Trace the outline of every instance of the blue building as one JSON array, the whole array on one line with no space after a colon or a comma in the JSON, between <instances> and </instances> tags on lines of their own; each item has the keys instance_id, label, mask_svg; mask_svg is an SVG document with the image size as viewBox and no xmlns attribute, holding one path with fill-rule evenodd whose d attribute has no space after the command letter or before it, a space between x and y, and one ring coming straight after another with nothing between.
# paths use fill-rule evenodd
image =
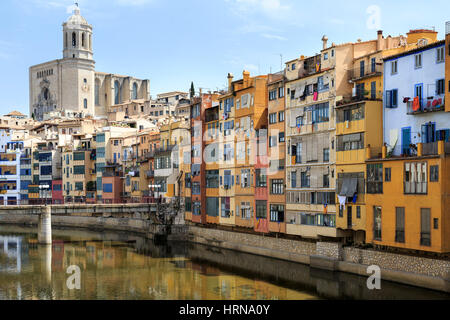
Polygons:
<instances>
[{"instance_id":1,"label":"blue building","mask_svg":"<svg viewBox=\"0 0 450 320\"><path fill-rule=\"evenodd\" d=\"M384 58L384 105L383 112L384 134L384 141L387 145L388 153L394 156L417 154L417 144L422 143L427 153L437 153L437 141L442 140L449 142L450 130L450 114L445 112L445 92L446 88L445 73L445 41L440 41L427 45L425 41L416 49Z\"/></svg>"}]
</instances>

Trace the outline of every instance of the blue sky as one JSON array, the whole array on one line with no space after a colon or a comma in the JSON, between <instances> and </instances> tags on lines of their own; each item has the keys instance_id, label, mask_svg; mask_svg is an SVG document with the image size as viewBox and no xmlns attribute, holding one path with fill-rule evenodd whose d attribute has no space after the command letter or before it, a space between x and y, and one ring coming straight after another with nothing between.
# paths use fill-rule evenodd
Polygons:
<instances>
[{"instance_id":1,"label":"blue sky","mask_svg":"<svg viewBox=\"0 0 450 320\"><path fill-rule=\"evenodd\" d=\"M445 22L450 19L450 3L446 0L346 1L237 0L78 0L82 14L94 28L94 55L97 71L129 75L150 80L152 97L158 93L175 90L188 91L192 80L197 88L213 90L225 88L227 72L232 72L236 79L241 77L244 68L254 74L280 71L280 53L286 61L302 55L311 55L319 52L322 46L321 39L325 33L331 42L339 43L376 38L376 32L378 25L386 35L406 34L410 29L435 27L440 39L444 38ZM4 114L14 109L28 114L28 68L32 65L62 57L62 23L69 17L74 0L1 0L0 5L2 16L0 32L0 113Z\"/></svg>"}]
</instances>

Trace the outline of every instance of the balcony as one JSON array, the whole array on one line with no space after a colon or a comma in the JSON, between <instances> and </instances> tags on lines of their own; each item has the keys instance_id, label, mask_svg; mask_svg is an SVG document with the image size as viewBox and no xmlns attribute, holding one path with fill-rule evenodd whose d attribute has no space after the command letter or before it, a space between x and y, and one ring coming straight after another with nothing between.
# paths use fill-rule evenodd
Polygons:
<instances>
[{"instance_id":1,"label":"balcony","mask_svg":"<svg viewBox=\"0 0 450 320\"><path fill-rule=\"evenodd\" d=\"M306 59L305 58L303 67L299 67L298 77L301 78L309 76L318 73L322 72L321 65L321 55L317 55Z\"/></svg>"},{"instance_id":2,"label":"balcony","mask_svg":"<svg viewBox=\"0 0 450 320\"><path fill-rule=\"evenodd\" d=\"M381 76L383 71L383 65L381 64L377 64L373 65L369 65L362 68L360 67L355 68L348 70L348 79L353 82L367 77L376 76Z\"/></svg>"},{"instance_id":3,"label":"balcony","mask_svg":"<svg viewBox=\"0 0 450 320\"><path fill-rule=\"evenodd\" d=\"M378 100L382 101L383 95L382 91L377 91L365 90L362 92L356 92L355 94L351 95L343 96L343 99L337 102L336 105L337 107L355 103L363 101L374 101Z\"/></svg>"},{"instance_id":4,"label":"balcony","mask_svg":"<svg viewBox=\"0 0 450 320\"><path fill-rule=\"evenodd\" d=\"M154 177L154 170L149 170L147 171L146 172L146 176L147 178L151 178Z\"/></svg>"},{"instance_id":5,"label":"balcony","mask_svg":"<svg viewBox=\"0 0 450 320\"><path fill-rule=\"evenodd\" d=\"M436 97L432 97L420 100L419 101L418 105L415 105L413 100L410 100L406 101L407 107L407 114L410 115L420 114L429 112L433 112L444 111L445 109L445 100L444 96L438 96Z\"/></svg>"},{"instance_id":6,"label":"balcony","mask_svg":"<svg viewBox=\"0 0 450 320\"><path fill-rule=\"evenodd\" d=\"M427 155L438 155L438 142L432 142L428 143L423 143L422 146L422 155L426 156Z\"/></svg>"}]
</instances>

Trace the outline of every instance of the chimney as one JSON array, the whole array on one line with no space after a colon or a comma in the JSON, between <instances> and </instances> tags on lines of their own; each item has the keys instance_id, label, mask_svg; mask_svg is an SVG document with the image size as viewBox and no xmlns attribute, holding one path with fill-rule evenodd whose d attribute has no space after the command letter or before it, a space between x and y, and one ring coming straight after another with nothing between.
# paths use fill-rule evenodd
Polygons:
<instances>
[{"instance_id":1,"label":"chimney","mask_svg":"<svg viewBox=\"0 0 450 320\"><path fill-rule=\"evenodd\" d=\"M381 30L380 29L377 33L377 51L378 51L385 49L383 47L383 31Z\"/></svg>"},{"instance_id":2,"label":"chimney","mask_svg":"<svg viewBox=\"0 0 450 320\"><path fill-rule=\"evenodd\" d=\"M249 86L250 72L245 70L243 72L243 87L245 88Z\"/></svg>"},{"instance_id":3,"label":"chimney","mask_svg":"<svg viewBox=\"0 0 450 320\"><path fill-rule=\"evenodd\" d=\"M389 49L393 47L393 39L390 34L387 38L387 48L389 48Z\"/></svg>"},{"instance_id":4,"label":"chimney","mask_svg":"<svg viewBox=\"0 0 450 320\"><path fill-rule=\"evenodd\" d=\"M327 49L328 48L327 44L328 40L328 38L325 34L322 39L323 43L323 50Z\"/></svg>"},{"instance_id":5,"label":"chimney","mask_svg":"<svg viewBox=\"0 0 450 320\"><path fill-rule=\"evenodd\" d=\"M232 87L233 75L232 73L228 73L228 92L231 92L232 91Z\"/></svg>"}]
</instances>

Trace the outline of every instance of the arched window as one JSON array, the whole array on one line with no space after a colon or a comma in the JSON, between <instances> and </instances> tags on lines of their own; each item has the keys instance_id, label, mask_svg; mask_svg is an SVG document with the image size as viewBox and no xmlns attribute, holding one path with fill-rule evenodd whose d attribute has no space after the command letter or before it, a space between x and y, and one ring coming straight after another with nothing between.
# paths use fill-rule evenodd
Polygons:
<instances>
[{"instance_id":1,"label":"arched window","mask_svg":"<svg viewBox=\"0 0 450 320\"><path fill-rule=\"evenodd\" d=\"M82 47L85 48L85 33L82 33Z\"/></svg>"},{"instance_id":2,"label":"arched window","mask_svg":"<svg viewBox=\"0 0 450 320\"><path fill-rule=\"evenodd\" d=\"M89 50L92 50L92 35L89 35Z\"/></svg>"},{"instance_id":3,"label":"arched window","mask_svg":"<svg viewBox=\"0 0 450 320\"><path fill-rule=\"evenodd\" d=\"M115 100L115 104L119 104L120 102L120 85L118 81L115 81L114 88Z\"/></svg>"},{"instance_id":4,"label":"arched window","mask_svg":"<svg viewBox=\"0 0 450 320\"><path fill-rule=\"evenodd\" d=\"M137 83L135 82L133 83L132 96L132 100L136 100L138 95L137 93L138 89Z\"/></svg>"},{"instance_id":5,"label":"arched window","mask_svg":"<svg viewBox=\"0 0 450 320\"><path fill-rule=\"evenodd\" d=\"M72 34L72 46L75 47L76 47L76 34L74 31Z\"/></svg>"},{"instance_id":6,"label":"arched window","mask_svg":"<svg viewBox=\"0 0 450 320\"><path fill-rule=\"evenodd\" d=\"M84 108L87 109L88 107L88 103L87 99L84 99Z\"/></svg>"},{"instance_id":7,"label":"arched window","mask_svg":"<svg viewBox=\"0 0 450 320\"><path fill-rule=\"evenodd\" d=\"M65 48L69 47L68 46L68 35L66 31L65 36Z\"/></svg>"},{"instance_id":8,"label":"arched window","mask_svg":"<svg viewBox=\"0 0 450 320\"><path fill-rule=\"evenodd\" d=\"M101 80L97 79L95 81L95 105L98 106L100 105L99 100L100 83L100 81Z\"/></svg>"}]
</instances>

